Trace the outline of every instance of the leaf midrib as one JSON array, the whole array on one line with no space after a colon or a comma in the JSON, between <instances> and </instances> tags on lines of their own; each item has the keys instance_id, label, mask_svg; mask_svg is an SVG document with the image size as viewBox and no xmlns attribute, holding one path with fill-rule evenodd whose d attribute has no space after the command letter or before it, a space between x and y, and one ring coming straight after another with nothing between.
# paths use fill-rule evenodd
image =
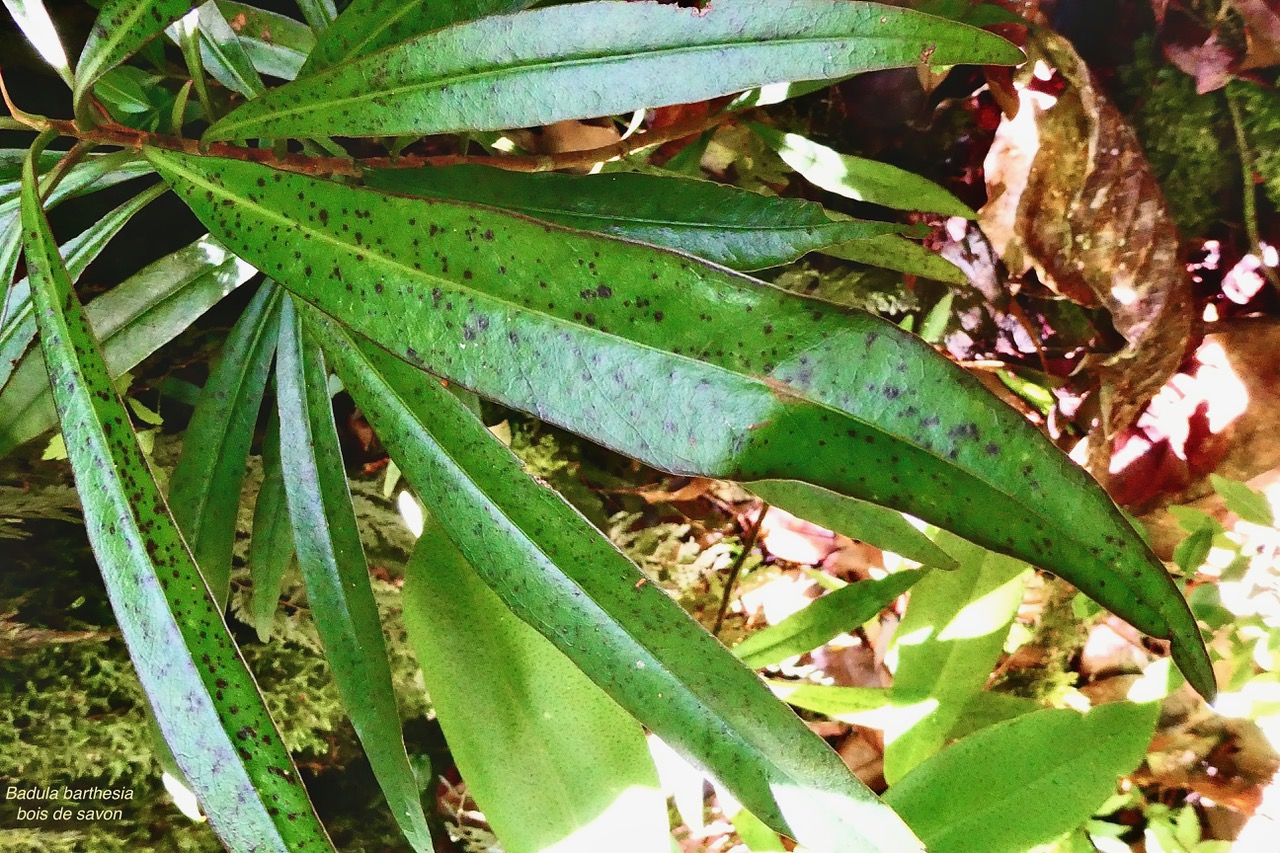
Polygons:
<instances>
[{"instance_id":1,"label":"leaf midrib","mask_svg":"<svg viewBox=\"0 0 1280 853\"><path fill-rule=\"evenodd\" d=\"M574 578L562 570L550 553L527 534L523 526L500 504L494 500L487 488L480 484L445 445L435 440L429 429L412 414L413 408L406 402L398 389L385 382L375 368L371 370L387 394L397 401L411 423L417 425L430 443L447 459L459 478L467 483L517 532L527 548L540 556L544 565L557 575L571 583L578 590L635 644L675 683L680 685L725 728L736 742L782 777L789 779L797 778L793 772L778 765L770 753L762 750L741 734L736 726L727 724L732 720L704 697L702 692L688 686L688 681L670 670L664 659L630 629L614 618L609 608L605 607ZM558 494L553 494L557 500L564 501ZM570 512L577 513L572 507L567 507ZM612 543L606 543L606 547L613 548ZM840 823L847 822L841 818Z\"/></svg>"},{"instance_id":2,"label":"leaf midrib","mask_svg":"<svg viewBox=\"0 0 1280 853\"><path fill-rule=\"evenodd\" d=\"M366 257L376 259L384 265L399 270L410 280L423 278L476 294L483 298L508 306L513 313L525 313L542 317L546 323L566 327L582 334L624 341L629 344L687 364L692 364L724 374L740 382L753 384L773 392L766 383L716 364L669 352L638 341L581 326L546 313L542 310L514 303L500 296L470 288L454 280L437 276L424 270L417 270L379 252L373 247L366 247ZM954 465L935 451L921 447L901 436L888 432L878 425L808 395L799 395L806 403L850 420L875 433L933 458L943 467L978 483L1003 497L1048 524L1051 529L1059 530L1079 544L1086 544L1072 536L1070 529L1057 523L1037 507L1027 505L995 483L987 481L974 473ZM306 228L302 222L260 204L244 195L231 192L229 188L206 180L170 159L166 161L170 168L186 176L192 183L234 200L270 219L297 228L350 254L355 252L351 245L325 232ZM702 264L701 259L675 250L658 248L624 238L612 238L662 252L689 257ZM1116 577L1125 578L1125 572L1118 572ZM466 206L458 201L448 203ZM1121 581L1128 587L1127 580Z\"/></svg>"},{"instance_id":3,"label":"leaf midrib","mask_svg":"<svg viewBox=\"0 0 1280 853\"><path fill-rule=\"evenodd\" d=\"M529 71L551 71L593 64L603 67L645 58L662 58L744 47L755 47L765 50L812 44L835 43L842 44L870 41L908 42L908 38L858 36L840 37L820 37L785 38L765 42L749 39L720 41L699 45L682 45L619 53L602 53L551 61L533 59L416 83L408 83L391 89L377 89L350 96L327 99L317 102L307 98L295 107L275 107L271 111L236 122L227 120L234 118L233 114L209 129L221 131L215 138L229 138L238 135L226 129L312 112L321 107L331 109L381 98L397 97ZM426 40L438 30L424 36L393 46L365 57L335 66L305 80L312 84L355 63L373 58L394 50L418 49L418 41Z\"/></svg>"}]
</instances>

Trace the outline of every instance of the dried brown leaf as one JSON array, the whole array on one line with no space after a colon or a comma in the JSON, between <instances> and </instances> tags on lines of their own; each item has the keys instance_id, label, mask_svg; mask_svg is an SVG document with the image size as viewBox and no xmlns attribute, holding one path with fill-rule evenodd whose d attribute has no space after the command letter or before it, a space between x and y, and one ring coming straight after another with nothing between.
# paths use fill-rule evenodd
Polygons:
<instances>
[{"instance_id":1,"label":"dried brown leaf","mask_svg":"<svg viewBox=\"0 0 1280 853\"><path fill-rule=\"evenodd\" d=\"M1127 343L1117 352L1097 355L1089 362L1101 385L1105 441L1095 445L1109 450L1109 439L1133 423L1140 409L1179 367L1190 333L1191 291L1188 276L1180 258L1178 237L1151 169L1136 138L1117 109L1097 89L1085 65L1066 40L1042 30L1027 41L1029 60L1018 83L1022 107L1016 119L1003 121L986 164L989 202L980 213L980 223L1012 273L1035 269L1044 283L1081 304L1100 304L1111 314L1113 325ZM1105 468L1101 451L1091 461L1096 472Z\"/></svg>"}]
</instances>

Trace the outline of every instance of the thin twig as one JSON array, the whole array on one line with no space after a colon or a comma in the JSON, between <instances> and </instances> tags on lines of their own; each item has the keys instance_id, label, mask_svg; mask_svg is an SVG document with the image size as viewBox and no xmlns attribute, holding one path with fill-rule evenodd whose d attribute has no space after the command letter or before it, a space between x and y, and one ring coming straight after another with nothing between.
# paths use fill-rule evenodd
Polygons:
<instances>
[{"instance_id":1,"label":"thin twig","mask_svg":"<svg viewBox=\"0 0 1280 853\"><path fill-rule=\"evenodd\" d=\"M762 502L760 510L756 520L750 529L741 549L731 566L712 631L713 635L718 636L722 628L732 596L733 589L747 557L754 548L758 539L765 517L770 507L767 502Z\"/></svg>"},{"instance_id":2,"label":"thin twig","mask_svg":"<svg viewBox=\"0 0 1280 853\"><path fill-rule=\"evenodd\" d=\"M1273 286L1280 286L1280 277L1273 268L1266 264L1262 247L1256 209L1253 153L1249 148L1237 99L1228 85L1224 91L1236 138L1242 174L1242 203L1245 229L1252 253L1258 258L1265 276Z\"/></svg>"}]
</instances>

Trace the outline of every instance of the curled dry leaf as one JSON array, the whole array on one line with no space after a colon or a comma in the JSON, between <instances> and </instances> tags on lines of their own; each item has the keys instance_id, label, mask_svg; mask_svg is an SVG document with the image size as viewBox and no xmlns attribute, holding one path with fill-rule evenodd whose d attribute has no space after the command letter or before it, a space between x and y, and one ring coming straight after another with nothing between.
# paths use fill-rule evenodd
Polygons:
<instances>
[{"instance_id":1,"label":"curled dry leaf","mask_svg":"<svg viewBox=\"0 0 1280 853\"><path fill-rule=\"evenodd\" d=\"M980 212L980 224L1013 274L1035 268L1042 281L1070 299L1086 305L1103 305L1127 344L1116 353L1100 354L1085 365L1099 374L1103 441L1091 442L1090 467L1097 473L1105 473L1111 438L1132 424L1143 406L1178 368L1190 335L1191 285L1180 258L1177 232L1138 141L1117 110L1095 86L1084 63L1065 39L1041 30L1027 40L1028 61L1016 81L1022 108L1015 119L1003 119L985 166L990 201ZM1062 86L1056 97L1042 90Z\"/></svg>"}]
</instances>

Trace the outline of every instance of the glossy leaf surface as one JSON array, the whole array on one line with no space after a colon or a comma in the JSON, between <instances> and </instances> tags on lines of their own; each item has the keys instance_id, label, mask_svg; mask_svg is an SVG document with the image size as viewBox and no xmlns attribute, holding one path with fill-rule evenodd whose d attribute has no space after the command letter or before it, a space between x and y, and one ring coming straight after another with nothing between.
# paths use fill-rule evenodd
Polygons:
<instances>
[{"instance_id":1,"label":"glossy leaf surface","mask_svg":"<svg viewBox=\"0 0 1280 853\"><path fill-rule=\"evenodd\" d=\"M218 242L206 237L150 265L88 305L85 312L103 349L110 375L116 378L179 334L227 294L256 274L256 270L230 253ZM45 375L42 354L32 349L23 359L0 394L0 455L56 426L57 418Z\"/></svg>"},{"instance_id":2,"label":"glossy leaf surface","mask_svg":"<svg viewBox=\"0 0 1280 853\"><path fill-rule=\"evenodd\" d=\"M764 821L816 850L904 852L920 848L902 826L793 713L771 697L760 681L557 494L529 479L514 456L437 380L346 334L335 322L312 310L307 322L332 358L343 383L379 434L397 465L458 548L505 605L554 644L623 707L692 762L708 770Z\"/></svg>"},{"instance_id":3,"label":"glossy leaf surface","mask_svg":"<svg viewBox=\"0 0 1280 853\"><path fill-rule=\"evenodd\" d=\"M827 255L957 285L968 285L968 279L964 272L947 260L920 244L898 235L882 235L863 240L848 242L822 248L820 252Z\"/></svg>"},{"instance_id":4,"label":"glossy leaf surface","mask_svg":"<svg viewBox=\"0 0 1280 853\"><path fill-rule=\"evenodd\" d=\"M641 726L546 639L509 610L431 520L405 570L403 597L405 627L421 669L431 704L465 784L508 853L587 853L614 848L623 839L628 850L661 851L670 843L666 804Z\"/></svg>"},{"instance_id":5,"label":"glossy leaf surface","mask_svg":"<svg viewBox=\"0 0 1280 853\"><path fill-rule=\"evenodd\" d=\"M811 251L839 243L899 232L904 227L889 223L849 220L837 221L827 216L820 205L800 200L771 197L707 181L634 173L576 176L556 173L522 174L477 165L417 170L390 169L366 172L365 184L399 193L488 205L574 228L603 233L680 250L738 270L752 270L785 264Z\"/></svg>"},{"instance_id":6,"label":"glossy leaf surface","mask_svg":"<svg viewBox=\"0 0 1280 853\"><path fill-rule=\"evenodd\" d=\"M37 196L33 169L24 174L23 202L24 250L30 269L41 343L85 517L86 527L118 622L149 703L181 769L222 841L233 851L333 850L254 682L172 518L140 448L92 330L71 287Z\"/></svg>"},{"instance_id":7,"label":"glossy leaf surface","mask_svg":"<svg viewBox=\"0 0 1280 853\"><path fill-rule=\"evenodd\" d=\"M486 16L518 11L532 5L533 0L354 0L327 29L307 60L304 70L309 75L351 58L364 56L445 26Z\"/></svg>"},{"instance_id":8,"label":"glossy leaf surface","mask_svg":"<svg viewBox=\"0 0 1280 853\"><path fill-rule=\"evenodd\" d=\"M59 250L69 277L73 285L89 265L137 212L168 189L163 184L159 184L110 211L90 226L87 230L61 246ZM13 371L35 338L36 326L31 303L29 282L25 279L13 284L7 297L6 322L0 328L0 389L6 385Z\"/></svg>"},{"instance_id":9,"label":"glossy leaf surface","mask_svg":"<svg viewBox=\"0 0 1280 853\"><path fill-rule=\"evenodd\" d=\"M924 762L898 784L891 786L885 796L907 819L935 853L1018 853L1048 842L1085 821L1114 792L1118 777L1137 768L1146 752L1159 712L1159 703L1117 702L1096 707L1083 715L1068 709L1043 709L979 731Z\"/></svg>"},{"instance_id":10,"label":"glossy leaf surface","mask_svg":"<svg viewBox=\"0 0 1280 853\"><path fill-rule=\"evenodd\" d=\"M229 89L248 98L254 98L265 90L265 86L237 34L213 0L208 0L198 7L199 44L204 67L216 80Z\"/></svg>"},{"instance_id":11,"label":"glossy leaf surface","mask_svg":"<svg viewBox=\"0 0 1280 853\"><path fill-rule=\"evenodd\" d=\"M5 5L30 44L70 87L74 85L68 59L56 29L42 0L3 0Z\"/></svg>"},{"instance_id":12,"label":"glossy leaf surface","mask_svg":"<svg viewBox=\"0 0 1280 853\"><path fill-rule=\"evenodd\" d=\"M929 567L949 570L957 567L957 561L894 510L838 494L802 482L781 480L761 480L745 484L755 495L773 506L850 538L866 541Z\"/></svg>"},{"instance_id":13,"label":"glossy leaf surface","mask_svg":"<svg viewBox=\"0 0 1280 853\"><path fill-rule=\"evenodd\" d=\"M929 712L917 718L905 713L886 727L885 778L892 785L921 761L941 749L971 698L982 692L1000 656L1011 623L1021 603L1030 571L1025 563L986 550L942 532L938 538L962 565L955 573L931 573L913 588L906 612L895 633L889 656L895 661L893 691L896 704L913 703Z\"/></svg>"},{"instance_id":14,"label":"glossy leaf surface","mask_svg":"<svg viewBox=\"0 0 1280 853\"><path fill-rule=\"evenodd\" d=\"M83 102L95 82L107 71L125 60L174 21L189 11L192 5L190 0L104 0L76 66L74 96L77 115L86 115Z\"/></svg>"},{"instance_id":15,"label":"glossy leaf surface","mask_svg":"<svg viewBox=\"0 0 1280 853\"><path fill-rule=\"evenodd\" d=\"M0 325L5 325L12 312L13 290L11 286L18 258L20 242L19 201L21 164L26 152L0 149L0 290L4 291L4 307L0 309ZM68 198L89 193L150 173L151 167L134 152L121 151L101 156L93 155L70 169L45 200L45 209L50 209ZM41 176L61 159L62 153L44 153L39 160Z\"/></svg>"},{"instance_id":16,"label":"glossy leaf surface","mask_svg":"<svg viewBox=\"0 0 1280 853\"><path fill-rule=\"evenodd\" d=\"M752 122L747 124L790 166L811 183L822 189L853 199L897 209L920 210L973 219L977 215L952 194L936 184L916 174L888 164L844 154L794 133L783 133L773 128Z\"/></svg>"},{"instance_id":17,"label":"glossy leaf surface","mask_svg":"<svg viewBox=\"0 0 1280 853\"><path fill-rule=\"evenodd\" d=\"M224 18L233 25L244 50L256 70L261 74L287 80L294 79L316 44L315 36L309 27L291 18L252 5L224 0L217 0L217 5Z\"/></svg>"},{"instance_id":18,"label":"glossy leaf surface","mask_svg":"<svg viewBox=\"0 0 1280 853\"><path fill-rule=\"evenodd\" d=\"M813 650L823 645L839 634L854 630L875 616L927 573L921 570L904 570L882 579L859 581L817 599L782 621L751 634L733 652L749 666L758 669Z\"/></svg>"},{"instance_id":19,"label":"glossy leaf surface","mask_svg":"<svg viewBox=\"0 0 1280 853\"><path fill-rule=\"evenodd\" d=\"M280 434L278 413L273 412L264 441L262 462L263 477L255 505L248 559L251 582L251 613L259 639L266 643L270 637L286 571L295 553L293 533L289 516L280 456Z\"/></svg>"},{"instance_id":20,"label":"glossy leaf surface","mask_svg":"<svg viewBox=\"0 0 1280 853\"><path fill-rule=\"evenodd\" d=\"M298 316L287 299L281 314L276 376L279 409L281 464L288 473L284 481L297 554L315 623L344 705L398 825L416 851L430 851L432 845L415 778L406 753L380 619L352 504L329 396L323 354L303 335Z\"/></svg>"},{"instance_id":21,"label":"glossy leaf surface","mask_svg":"<svg viewBox=\"0 0 1280 853\"><path fill-rule=\"evenodd\" d=\"M976 29L893 7L843 0L719 0L701 10L653 3L590 2L548 7L512 15L496 16L436 30L365 57L301 78L233 111L208 129L207 140L249 137L374 136L538 126L565 119L611 115L641 108L700 101L769 83L840 77L859 72L927 63L936 66L960 63L1016 64L1023 55L1005 40Z\"/></svg>"},{"instance_id":22,"label":"glossy leaf surface","mask_svg":"<svg viewBox=\"0 0 1280 853\"><path fill-rule=\"evenodd\" d=\"M176 520L218 605L225 606L227 600L236 528L247 458L278 338L278 316L281 290L271 284L261 288L227 337L223 350L214 364L183 438L183 452L170 478L169 499Z\"/></svg>"},{"instance_id":23,"label":"glossy leaf surface","mask_svg":"<svg viewBox=\"0 0 1280 853\"><path fill-rule=\"evenodd\" d=\"M236 251L311 303L404 359L474 391L573 431L669 472L738 480L795 479L911 514L1002 552L1021 556L1061 575L1147 633L1174 638L1174 656L1197 688L1211 693L1213 678L1196 623L1174 581L1099 486L1015 411L997 402L978 382L923 342L876 316L794 295L685 255L454 202L414 199L289 174L253 164L148 150L152 162L202 220Z\"/></svg>"}]
</instances>

